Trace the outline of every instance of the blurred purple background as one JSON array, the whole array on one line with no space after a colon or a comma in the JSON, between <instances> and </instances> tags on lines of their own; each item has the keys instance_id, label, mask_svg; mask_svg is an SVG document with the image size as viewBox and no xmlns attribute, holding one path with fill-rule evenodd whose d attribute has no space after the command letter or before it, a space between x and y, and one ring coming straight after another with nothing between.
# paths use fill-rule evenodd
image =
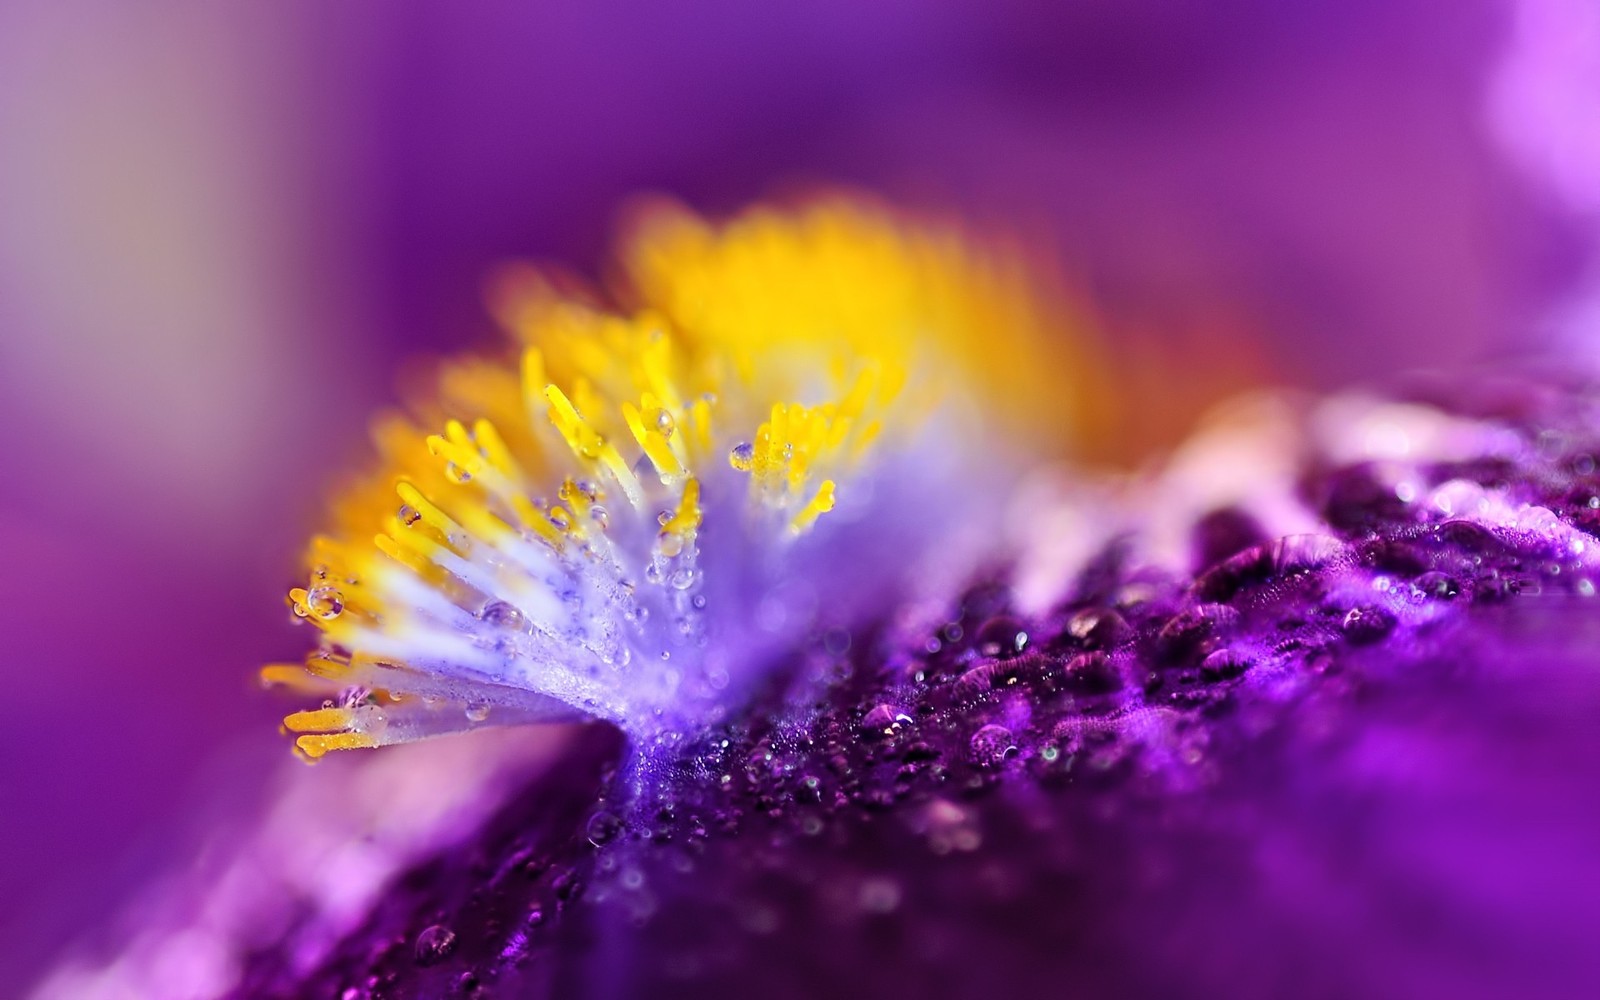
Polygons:
<instances>
[{"instance_id":1,"label":"blurred purple background","mask_svg":"<svg viewBox=\"0 0 1600 1000\"><path fill-rule=\"evenodd\" d=\"M510 255L558 258L592 270L602 260L617 205L638 190L668 191L710 211L732 209L790 182L843 182L1012 228L1057 250L1113 337L1170 336L1218 353L1251 344L1281 381L1330 386L1411 366L1456 364L1525 345L1586 278L1595 169L1596 20L1574 1L1354 0L1306 3L1247 0L1181 5L1152 0L615 4L284 3L254 6L12 2L0 7L0 417L9 430L0 482L0 649L9 709L0 737L0 984L21 982L173 849L185 820L224 789L245 798L287 748L274 730L282 706L254 689L253 667L304 647L281 602L302 540L337 469L362 454L366 414L386 398L403 357L464 347L489 335L479 293L487 269Z\"/></svg>"}]
</instances>

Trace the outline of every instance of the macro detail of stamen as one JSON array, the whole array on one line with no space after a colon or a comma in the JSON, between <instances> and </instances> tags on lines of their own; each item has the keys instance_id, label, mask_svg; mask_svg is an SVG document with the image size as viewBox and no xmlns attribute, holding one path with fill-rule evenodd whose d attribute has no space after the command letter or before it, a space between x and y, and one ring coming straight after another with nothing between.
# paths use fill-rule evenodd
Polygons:
<instances>
[{"instance_id":1,"label":"macro detail of stamen","mask_svg":"<svg viewBox=\"0 0 1600 1000\"><path fill-rule=\"evenodd\" d=\"M761 666L816 627L847 626L869 610L860 599L907 593L919 570L902 552L940 550L939 539L958 530L964 504L981 503L1015 471L1013 439L1032 435L1048 450L1073 423L1072 376L1039 376L1026 357L1067 359L1072 329L1016 251L964 241L952 226L909 223L869 205L827 199L788 214L758 209L719 227L663 205L642 214L622 255L624 279L604 296L528 268L509 268L495 281L490 304L514 341L509 353L441 363L432 395L374 428L382 465L338 500L332 529L311 542L306 582L288 593L293 615L320 631L320 643L302 667L268 666L264 681L324 695L324 705L285 720L304 755L415 740L480 726L594 716L644 738L671 738L715 721L760 677Z\"/></svg>"}]
</instances>

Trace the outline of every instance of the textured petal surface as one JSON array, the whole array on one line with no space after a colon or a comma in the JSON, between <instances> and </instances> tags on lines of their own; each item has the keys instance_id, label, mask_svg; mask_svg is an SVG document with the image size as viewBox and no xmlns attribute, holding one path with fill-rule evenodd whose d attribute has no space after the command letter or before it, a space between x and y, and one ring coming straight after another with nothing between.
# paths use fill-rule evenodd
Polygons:
<instances>
[{"instance_id":1,"label":"textured petal surface","mask_svg":"<svg viewBox=\"0 0 1600 1000\"><path fill-rule=\"evenodd\" d=\"M1294 453L1280 499L1319 532L1276 536L1269 513L1203 508L1187 518L1191 548L1180 565L1136 528L1105 538L1038 611L1022 610L1007 578L975 585L932 627L894 619L852 633L820 635L797 651L744 721L712 730L675 758L638 757L597 727L566 747L558 779L538 778L456 848L420 861L313 965L268 946L244 962L239 996L864 995L976 996L1048 990L1136 996L1575 995L1597 972L1587 937L1600 920L1600 799L1586 765L1600 745L1593 513L1600 505L1595 391L1535 377L1267 408ZM1193 487L1181 453L1166 469L1103 489L1125 513L1181 508ZM1229 434L1260 441L1261 428L1237 417L1193 445L1213 449Z\"/></svg>"}]
</instances>

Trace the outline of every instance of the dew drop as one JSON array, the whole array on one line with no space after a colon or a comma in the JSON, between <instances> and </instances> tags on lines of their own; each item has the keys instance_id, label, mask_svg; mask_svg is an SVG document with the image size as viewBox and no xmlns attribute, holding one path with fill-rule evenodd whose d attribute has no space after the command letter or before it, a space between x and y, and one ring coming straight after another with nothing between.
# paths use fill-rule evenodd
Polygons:
<instances>
[{"instance_id":1,"label":"dew drop","mask_svg":"<svg viewBox=\"0 0 1600 1000\"><path fill-rule=\"evenodd\" d=\"M862 728L871 731L885 730L891 727L895 721L895 713L893 708L886 704L878 704L868 711L862 720Z\"/></svg>"},{"instance_id":2,"label":"dew drop","mask_svg":"<svg viewBox=\"0 0 1600 1000\"><path fill-rule=\"evenodd\" d=\"M586 827L586 836L590 843L597 847L602 847L614 841L622 831L623 823L616 815L608 811L602 810L595 813L589 820Z\"/></svg>"},{"instance_id":3,"label":"dew drop","mask_svg":"<svg viewBox=\"0 0 1600 1000\"><path fill-rule=\"evenodd\" d=\"M1443 572L1431 571L1423 574L1414 581L1413 586L1421 596L1447 600L1455 598L1461 592L1460 583Z\"/></svg>"},{"instance_id":4,"label":"dew drop","mask_svg":"<svg viewBox=\"0 0 1600 1000\"><path fill-rule=\"evenodd\" d=\"M1016 753L1017 749L1014 743L1012 732L1004 726L989 724L980 728L972 737L969 745L973 761L981 765L990 766L997 765Z\"/></svg>"},{"instance_id":5,"label":"dew drop","mask_svg":"<svg viewBox=\"0 0 1600 1000\"><path fill-rule=\"evenodd\" d=\"M681 533L674 531L664 531L658 536L657 549L659 555L669 559L677 556L682 552L684 545L684 540Z\"/></svg>"},{"instance_id":6,"label":"dew drop","mask_svg":"<svg viewBox=\"0 0 1600 1000\"><path fill-rule=\"evenodd\" d=\"M475 702L467 705L465 709L465 715L468 720L474 723L480 723L486 720L490 716L491 707L488 703L480 702Z\"/></svg>"},{"instance_id":7,"label":"dew drop","mask_svg":"<svg viewBox=\"0 0 1600 1000\"><path fill-rule=\"evenodd\" d=\"M731 466L735 469L741 471L749 471L753 468L754 460L754 445L748 442L742 442L737 444L731 449L729 458Z\"/></svg>"},{"instance_id":8,"label":"dew drop","mask_svg":"<svg viewBox=\"0 0 1600 1000\"><path fill-rule=\"evenodd\" d=\"M480 620L489 625L510 630L518 630L524 627L526 623L525 616L517 607L503 600L494 600L487 603L479 613Z\"/></svg>"},{"instance_id":9,"label":"dew drop","mask_svg":"<svg viewBox=\"0 0 1600 1000\"><path fill-rule=\"evenodd\" d=\"M1007 616L998 616L983 624L977 631L976 640L980 653L985 656L1007 658L1019 655L1028 645L1029 635L1024 626L1016 620Z\"/></svg>"},{"instance_id":10,"label":"dew drop","mask_svg":"<svg viewBox=\"0 0 1600 1000\"><path fill-rule=\"evenodd\" d=\"M1344 617L1341 624L1342 630L1349 641L1358 644L1366 644L1376 642L1385 637L1395 626L1396 620L1393 614L1382 608L1374 605L1365 605L1351 609Z\"/></svg>"},{"instance_id":11,"label":"dew drop","mask_svg":"<svg viewBox=\"0 0 1600 1000\"><path fill-rule=\"evenodd\" d=\"M454 952L456 945L456 933L445 925L435 924L424 929L419 935L415 943L415 955L417 964L424 966L434 965Z\"/></svg>"},{"instance_id":12,"label":"dew drop","mask_svg":"<svg viewBox=\"0 0 1600 1000\"><path fill-rule=\"evenodd\" d=\"M322 586L313 588L307 593L306 608L310 615L320 620L327 621L338 617L345 608L339 590L331 587Z\"/></svg>"},{"instance_id":13,"label":"dew drop","mask_svg":"<svg viewBox=\"0 0 1600 1000\"><path fill-rule=\"evenodd\" d=\"M420 511L408 504L404 504L399 507L397 514L401 524L408 527L418 522L422 516Z\"/></svg>"}]
</instances>

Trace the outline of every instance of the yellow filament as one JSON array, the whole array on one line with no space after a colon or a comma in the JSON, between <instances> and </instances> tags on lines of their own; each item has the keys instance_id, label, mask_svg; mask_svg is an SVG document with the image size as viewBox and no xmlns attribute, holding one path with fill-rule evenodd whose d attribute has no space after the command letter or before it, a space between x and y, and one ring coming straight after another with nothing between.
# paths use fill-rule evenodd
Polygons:
<instances>
[{"instance_id":1,"label":"yellow filament","mask_svg":"<svg viewBox=\"0 0 1600 1000\"><path fill-rule=\"evenodd\" d=\"M377 738L369 734L356 732L344 732L329 734L310 734L299 736L296 741L296 745L305 756L313 760L323 756L330 751L339 750L375 747L379 745Z\"/></svg>"},{"instance_id":2,"label":"yellow filament","mask_svg":"<svg viewBox=\"0 0 1600 1000\"><path fill-rule=\"evenodd\" d=\"M621 409L630 430L638 444L666 482L683 474L684 468L674 451L668 434L655 426L647 426L643 415L653 412L666 413L654 396L647 393L644 397L644 411L630 402L624 402Z\"/></svg>"},{"instance_id":3,"label":"yellow filament","mask_svg":"<svg viewBox=\"0 0 1600 1000\"><path fill-rule=\"evenodd\" d=\"M835 483L831 480L825 480L820 485L815 495L794 517L789 526L791 533L798 535L811 528L820 515L833 509L835 498Z\"/></svg>"},{"instance_id":4,"label":"yellow filament","mask_svg":"<svg viewBox=\"0 0 1600 1000\"><path fill-rule=\"evenodd\" d=\"M403 480L396 484L396 492L402 501L418 513L422 522L439 533L444 543L454 548L465 539L460 526L430 501L410 482Z\"/></svg>"},{"instance_id":5,"label":"yellow filament","mask_svg":"<svg viewBox=\"0 0 1600 1000\"><path fill-rule=\"evenodd\" d=\"M582 417L573 403L558 386L552 384L545 387L545 395L550 403L550 418L576 457L588 463L597 464L609 471L636 508L642 503L642 493L638 481L615 448Z\"/></svg>"},{"instance_id":6,"label":"yellow filament","mask_svg":"<svg viewBox=\"0 0 1600 1000\"><path fill-rule=\"evenodd\" d=\"M348 709L333 708L295 712L284 719L284 726L292 732L325 732L343 729L349 726L353 720L353 715Z\"/></svg>"},{"instance_id":7,"label":"yellow filament","mask_svg":"<svg viewBox=\"0 0 1600 1000\"><path fill-rule=\"evenodd\" d=\"M688 535L698 529L701 522L702 512L699 502L700 498L700 485L698 480L691 478L686 482L679 506L674 514L662 527L662 534Z\"/></svg>"}]
</instances>

